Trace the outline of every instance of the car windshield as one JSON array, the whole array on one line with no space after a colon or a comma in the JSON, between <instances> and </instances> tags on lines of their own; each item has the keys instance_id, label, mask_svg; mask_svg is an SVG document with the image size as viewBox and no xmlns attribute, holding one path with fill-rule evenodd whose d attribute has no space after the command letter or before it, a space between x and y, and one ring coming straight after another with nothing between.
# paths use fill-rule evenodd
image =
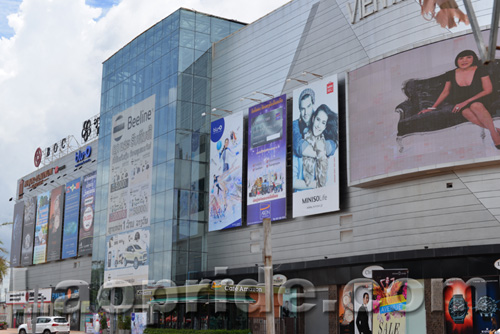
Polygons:
<instances>
[{"instance_id":1,"label":"car windshield","mask_svg":"<svg viewBox=\"0 0 500 334\"><path fill-rule=\"evenodd\" d=\"M138 250L142 250L141 249L139 245L134 245L134 248Z\"/></svg>"},{"instance_id":2,"label":"car windshield","mask_svg":"<svg viewBox=\"0 0 500 334\"><path fill-rule=\"evenodd\" d=\"M54 318L53 321L57 323L65 323L68 321L64 318L60 317L61 318Z\"/></svg>"}]
</instances>

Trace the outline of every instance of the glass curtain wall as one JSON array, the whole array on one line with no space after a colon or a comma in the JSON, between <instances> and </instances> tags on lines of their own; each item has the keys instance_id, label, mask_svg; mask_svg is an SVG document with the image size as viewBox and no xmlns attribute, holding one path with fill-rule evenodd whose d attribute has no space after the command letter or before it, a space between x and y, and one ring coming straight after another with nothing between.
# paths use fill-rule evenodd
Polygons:
<instances>
[{"instance_id":1,"label":"glass curtain wall","mask_svg":"<svg viewBox=\"0 0 500 334\"><path fill-rule=\"evenodd\" d=\"M210 112L211 44L242 28L242 24L186 10L181 8L140 35L104 62L101 97L101 130L99 143L96 218L94 237L92 285L95 289L102 285L106 247L106 234L112 117L154 94L155 98L155 116L152 199L151 206L151 239L149 253L149 279L156 281L163 279L171 279L182 283L196 272L205 270L206 256L205 238L207 217L208 159Z\"/></svg>"}]
</instances>

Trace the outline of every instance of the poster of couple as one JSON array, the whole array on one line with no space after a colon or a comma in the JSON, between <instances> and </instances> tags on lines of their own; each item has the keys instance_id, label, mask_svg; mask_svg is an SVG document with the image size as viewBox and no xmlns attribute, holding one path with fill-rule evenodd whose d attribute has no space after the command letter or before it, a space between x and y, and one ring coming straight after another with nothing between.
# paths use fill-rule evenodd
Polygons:
<instances>
[{"instance_id":1,"label":"poster of couple","mask_svg":"<svg viewBox=\"0 0 500 334\"><path fill-rule=\"evenodd\" d=\"M293 217L297 217L339 210L339 175L338 148L339 144L338 125L338 83L337 76L335 75L314 82L293 91L293 121L292 125L293 159Z\"/></svg>"}]
</instances>

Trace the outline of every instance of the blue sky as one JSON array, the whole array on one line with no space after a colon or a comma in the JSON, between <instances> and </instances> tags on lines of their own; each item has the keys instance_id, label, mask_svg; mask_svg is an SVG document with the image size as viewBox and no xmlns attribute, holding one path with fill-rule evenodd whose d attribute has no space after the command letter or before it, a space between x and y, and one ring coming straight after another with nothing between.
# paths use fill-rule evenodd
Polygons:
<instances>
[{"instance_id":1,"label":"blue sky","mask_svg":"<svg viewBox=\"0 0 500 334\"><path fill-rule=\"evenodd\" d=\"M8 25L8 21L7 16L17 12L22 1L23 0L0 0L0 37L4 37L9 38L14 35L14 30ZM98 18L105 16L111 7L119 4L120 0L86 0L85 3L89 6L103 9L102 15Z\"/></svg>"}]
</instances>

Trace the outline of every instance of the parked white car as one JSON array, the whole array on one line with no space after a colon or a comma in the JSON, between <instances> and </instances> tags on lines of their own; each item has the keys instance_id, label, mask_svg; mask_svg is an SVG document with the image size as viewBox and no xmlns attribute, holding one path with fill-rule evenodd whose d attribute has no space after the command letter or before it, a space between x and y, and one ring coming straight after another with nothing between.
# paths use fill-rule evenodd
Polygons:
<instances>
[{"instance_id":1,"label":"parked white car","mask_svg":"<svg viewBox=\"0 0 500 334\"><path fill-rule=\"evenodd\" d=\"M36 320L36 333L51 334L70 334L70 323L66 318L58 316L47 316L45 317L38 317ZM23 334L32 333L31 328L31 324L28 328L28 324L22 324L18 329L18 334Z\"/></svg>"}]
</instances>

